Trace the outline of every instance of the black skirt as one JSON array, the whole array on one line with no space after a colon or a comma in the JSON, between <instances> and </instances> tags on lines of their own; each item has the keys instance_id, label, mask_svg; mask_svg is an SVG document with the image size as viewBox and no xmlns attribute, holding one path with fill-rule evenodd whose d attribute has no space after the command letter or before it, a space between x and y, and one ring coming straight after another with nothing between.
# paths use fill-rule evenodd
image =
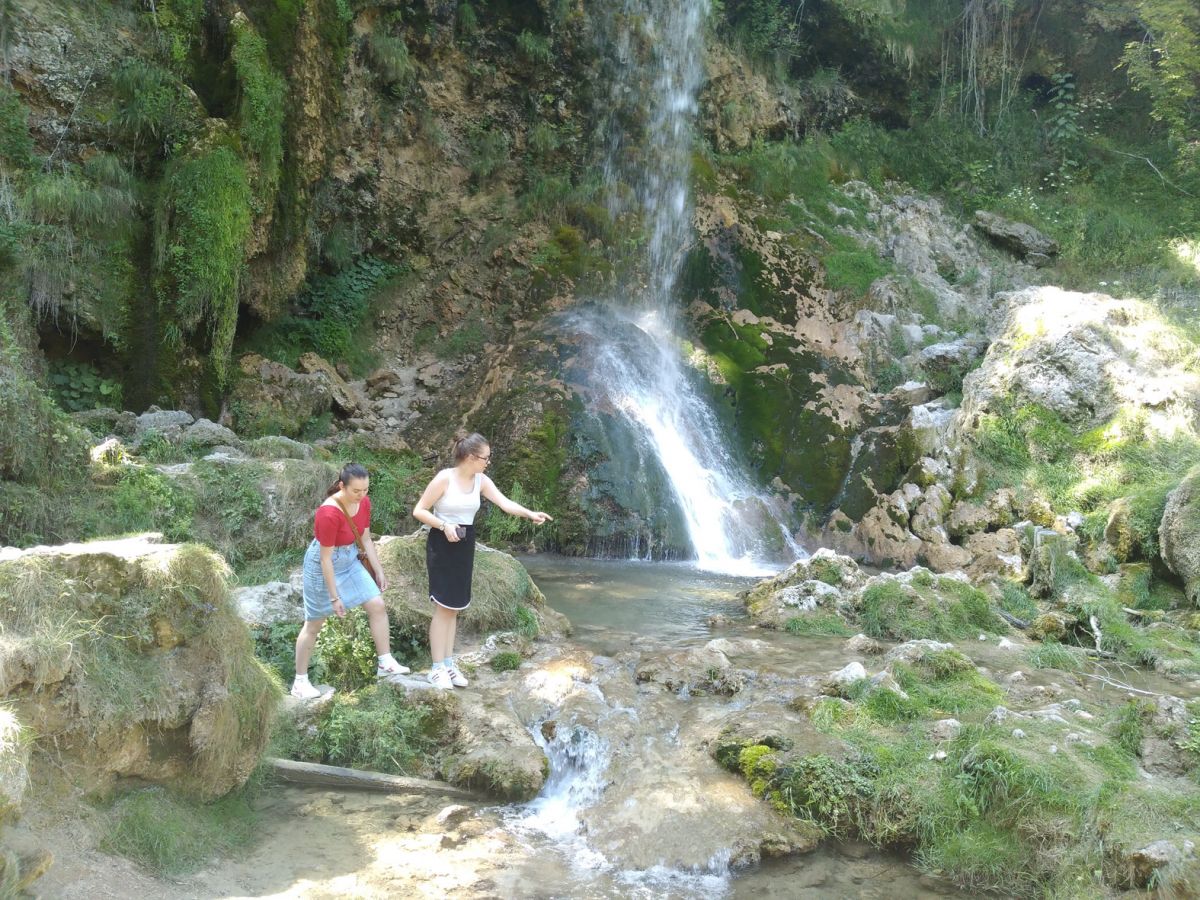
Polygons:
<instances>
[{"instance_id":1,"label":"black skirt","mask_svg":"<svg viewBox=\"0 0 1200 900\"><path fill-rule=\"evenodd\" d=\"M458 611L466 609L470 605L475 545L475 533L473 524L466 527L466 537L456 542L450 542L440 530L430 529L427 540L426 553L430 600L443 607Z\"/></svg>"}]
</instances>

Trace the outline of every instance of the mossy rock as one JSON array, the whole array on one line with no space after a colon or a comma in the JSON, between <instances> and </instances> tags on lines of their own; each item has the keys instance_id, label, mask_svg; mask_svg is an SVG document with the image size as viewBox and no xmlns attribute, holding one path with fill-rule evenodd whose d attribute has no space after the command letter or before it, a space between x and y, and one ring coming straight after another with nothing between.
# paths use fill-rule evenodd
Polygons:
<instances>
[{"instance_id":1,"label":"mossy rock","mask_svg":"<svg viewBox=\"0 0 1200 900\"><path fill-rule=\"evenodd\" d=\"M900 485L902 478L919 457L919 451L911 429L901 426L873 428L860 434L861 445L848 470L842 491L835 501L836 506L852 520L860 520L876 503L879 496L890 493Z\"/></svg>"},{"instance_id":2,"label":"mossy rock","mask_svg":"<svg viewBox=\"0 0 1200 900\"><path fill-rule=\"evenodd\" d=\"M542 593L523 566L509 554L476 543L471 605L459 615L460 628L476 635L503 630L531 631L536 624L536 633L545 636L568 634L570 627L566 618L548 606ZM432 616L426 564L426 531L419 530L409 535L383 538L379 542L380 558L390 582L389 590L383 595L393 623L415 631L424 630Z\"/></svg>"},{"instance_id":3,"label":"mossy rock","mask_svg":"<svg viewBox=\"0 0 1200 900\"><path fill-rule=\"evenodd\" d=\"M74 761L87 789L105 790L118 778L136 778L161 783L204 800L222 796L250 776L266 743L271 715L281 690L276 680L254 656L250 633L235 611L227 586L229 569L217 555L199 545L164 545L144 536L121 540L41 548L7 555L0 562L0 592L10 600L0 610L7 662L3 687L23 724L42 736L54 735L57 752Z\"/></svg>"},{"instance_id":4,"label":"mossy rock","mask_svg":"<svg viewBox=\"0 0 1200 900\"><path fill-rule=\"evenodd\" d=\"M821 549L808 559L795 562L778 575L765 579L739 595L747 611L756 622L767 627L784 628L791 617L819 612L823 614L852 611L854 591L865 582L866 576L851 558L838 555L826 549Z\"/></svg>"},{"instance_id":5,"label":"mossy rock","mask_svg":"<svg viewBox=\"0 0 1200 900\"><path fill-rule=\"evenodd\" d=\"M1170 569L1183 580L1188 600L1195 606L1200 607L1200 467L1195 467L1169 496L1163 514L1159 532L1162 557Z\"/></svg>"}]
</instances>

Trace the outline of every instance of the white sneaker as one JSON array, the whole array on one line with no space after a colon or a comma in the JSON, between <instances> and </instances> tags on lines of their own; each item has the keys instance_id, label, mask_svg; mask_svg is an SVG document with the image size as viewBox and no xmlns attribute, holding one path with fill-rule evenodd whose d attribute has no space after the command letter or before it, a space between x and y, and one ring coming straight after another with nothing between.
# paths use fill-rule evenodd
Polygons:
<instances>
[{"instance_id":1,"label":"white sneaker","mask_svg":"<svg viewBox=\"0 0 1200 900\"><path fill-rule=\"evenodd\" d=\"M296 680L293 684L290 691L290 695L297 698L307 700L317 699L323 693L306 679L302 681Z\"/></svg>"},{"instance_id":2,"label":"white sneaker","mask_svg":"<svg viewBox=\"0 0 1200 900\"><path fill-rule=\"evenodd\" d=\"M428 681L436 688L441 689L452 690L454 686L449 671L444 667L439 666L431 670L428 676Z\"/></svg>"},{"instance_id":3,"label":"white sneaker","mask_svg":"<svg viewBox=\"0 0 1200 900\"><path fill-rule=\"evenodd\" d=\"M443 669L449 673L450 680L453 686L458 687L466 687L469 683L467 679L459 669L456 664L452 664Z\"/></svg>"},{"instance_id":4,"label":"white sneaker","mask_svg":"<svg viewBox=\"0 0 1200 900\"><path fill-rule=\"evenodd\" d=\"M408 667L404 666L393 660L391 665L387 666L377 665L376 673L376 677L380 679L385 679L397 675L409 674L411 671Z\"/></svg>"}]
</instances>

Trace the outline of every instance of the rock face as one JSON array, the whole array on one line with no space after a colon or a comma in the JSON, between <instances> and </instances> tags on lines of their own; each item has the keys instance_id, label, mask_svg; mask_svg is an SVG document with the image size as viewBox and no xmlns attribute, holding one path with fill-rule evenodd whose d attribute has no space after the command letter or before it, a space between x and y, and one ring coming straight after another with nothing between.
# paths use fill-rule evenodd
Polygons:
<instances>
[{"instance_id":1,"label":"rock face","mask_svg":"<svg viewBox=\"0 0 1200 900\"><path fill-rule=\"evenodd\" d=\"M1183 580L1188 598L1194 606L1200 607L1200 468L1194 468L1180 484L1168 497L1159 531L1162 558L1171 570Z\"/></svg>"},{"instance_id":2,"label":"rock face","mask_svg":"<svg viewBox=\"0 0 1200 900\"><path fill-rule=\"evenodd\" d=\"M251 354L241 358L238 363L240 374L228 401L233 426L240 434L278 434L294 438L302 433L309 421L329 411L333 402L328 380L320 375L303 375L279 363Z\"/></svg>"},{"instance_id":3,"label":"rock face","mask_svg":"<svg viewBox=\"0 0 1200 900\"><path fill-rule=\"evenodd\" d=\"M994 244L1012 253L1021 259L1034 265L1040 266L1049 265L1058 251L1057 243L1037 229L1024 223L1014 222L991 212L980 210L975 213L974 226Z\"/></svg>"},{"instance_id":4,"label":"rock face","mask_svg":"<svg viewBox=\"0 0 1200 900\"><path fill-rule=\"evenodd\" d=\"M265 745L279 688L254 656L248 631L233 609L226 583L228 568L214 553L196 545L165 545L145 537L0 553L0 594L10 599L0 610L0 696L22 725L54 744L62 762L87 789L105 789L115 778L135 778L162 783L204 799L221 796L247 779ZM7 767L2 763L6 796L13 797Z\"/></svg>"}]
</instances>

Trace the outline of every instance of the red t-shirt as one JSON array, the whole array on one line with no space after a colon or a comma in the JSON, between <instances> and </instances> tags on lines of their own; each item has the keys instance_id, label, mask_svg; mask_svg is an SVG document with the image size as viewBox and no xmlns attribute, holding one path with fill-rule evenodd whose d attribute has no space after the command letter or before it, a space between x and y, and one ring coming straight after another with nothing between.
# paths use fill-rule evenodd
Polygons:
<instances>
[{"instance_id":1,"label":"red t-shirt","mask_svg":"<svg viewBox=\"0 0 1200 900\"><path fill-rule=\"evenodd\" d=\"M322 504L316 511L314 525L314 536L322 546L341 546L355 543L355 537L340 507L336 505ZM358 512L352 517L361 535L369 530L371 507L369 497L364 497L360 503Z\"/></svg>"}]
</instances>

